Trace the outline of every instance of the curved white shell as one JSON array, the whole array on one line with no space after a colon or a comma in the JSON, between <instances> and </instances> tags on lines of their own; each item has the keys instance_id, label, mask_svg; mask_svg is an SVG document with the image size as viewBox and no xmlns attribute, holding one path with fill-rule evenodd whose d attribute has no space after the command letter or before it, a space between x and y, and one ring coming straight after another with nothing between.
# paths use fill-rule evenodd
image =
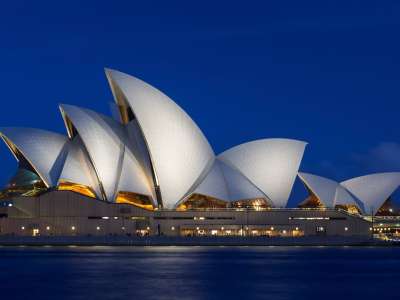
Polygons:
<instances>
[{"instance_id":1,"label":"curved white shell","mask_svg":"<svg viewBox=\"0 0 400 300\"><path fill-rule=\"evenodd\" d=\"M84 146L79 136L78 136L69 142L68 149L68 153L60 176L58 182L63 181L84 185L92 188L98 198L101 198L101 191L97 177Z\"/></svg>"},{"instance_id":2,"label":"curved white shell","mask_svg":"<svg viewBox=\"0 0 400 300\"><path fill-rule=\"evenodd\" d=\"M56 186L60 174L66 157L68 137L56 133L34 128L16 128L6 127L0 129L1 136L6 143L10 148L11 151L13 151L10 146L15 146L33 167L44 182L49 187ZM10 141L13 145L9 145Z\"/></svg>"},{"instance_id":3,"label":"curved white shell","mask_svg":"<svg viewBox=\"0 0 400 300\"><path fill-rule=\"evenodd\" d=\"M314 194L320 201L322 203L327 207L334 207L335 203L336 190L339 184L337 182L327 178L307 173L303 173L299 172L298 175L299 177L304 183Z\"/></svg>"},{"instance_id":4,"label":"curved white shell","mask_svg":"<svg viewBox=\"0 0 400 300\"><path fill-rule=\"evenodd\" d=\"M160 189L163 206L167 208L173 208L191 189L193 185L214 160L214 154L208 142L199 128L193 121L179 106L163 93L141 80L126 74L112 70L105 70L118 105L129 105L137 119L148 149L155 175L155 180Z\"/></svg>"},{"instance_id":5,"label":"curved white shell","mask_svg":"<svg viewBox=\"0 0 400 300\"><path fill-rule=\"evenodd\" d=\"M341 183L350 193L359 199L364 205L363 210L364 214L375 214L383 204L395 190L399 187L400 183L400 172L391 172L387 173L379 173L358 177L345 181Z\"/></svg>"},{"instance_id":6,"label":"curved white shell","mask_svg":"<svg viewBox=\"0 0 400 300\"><path fill-rule=\"evenodd\" d=\"M263 139L239 145L224 152L218 156L223 162L237 170L246 177L272 201L275 207L285 207L292 189L305 148L306 143L301 141L286 139Z\"/></svg>"}]
</instances>

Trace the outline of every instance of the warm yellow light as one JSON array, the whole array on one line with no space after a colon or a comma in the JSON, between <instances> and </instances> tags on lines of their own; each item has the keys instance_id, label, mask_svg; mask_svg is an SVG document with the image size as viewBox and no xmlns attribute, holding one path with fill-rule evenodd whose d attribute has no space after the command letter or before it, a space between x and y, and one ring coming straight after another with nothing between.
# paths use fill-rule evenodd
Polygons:
<instances>
[{"instance_id":1,"label":"warm yellow light","mask_svg":"<svg viewBox=\"0 0 400 300\"><path fill-rule=\"evenodd\" d=\"M76 228L77 227L73 226L71 228L74 232Z\"/></svg>"},{"instance_id":2,"label":"warm yellow light","mask_svg":"<svg viewBox=\"0 0 400 300\"><path fill-rule=\"evenodd\" d=\"M59 183L58 190L65 191L70 191L78 193L92 198L96 198L96 196L93 190L89 187L85 185L73 183L66 181L62 181Z\"/></svg>"},{"instance_id":3,"label":"warm yellow light","mask_svg":"<svg viewBox=\"0 0 400 300\"><path fill-rule=\"evenodd\" d=\"M269 228L272 230L274 230L274 227Z\"/></svg>"},{"instance_id":4,"label":"warm yellow light","mask_svg":"<svg viewBox=\"0 0 400 300\"><path fill-rule=\"evenodd\" d=\"M171 230L173 230L174 232L175 228L174 225L173 227L172 225Z\"/></svg>"},{"instance_id":5,"label":"warm yellow light","mask_svg":"<svg viewBox=\"0 0 400 300\"><path fill-rule=\"evenodd\" d=\"M150 230L150 227L147 227L147 230Z\"/></svg>"},{"instance_id":6,"label":"warm yellow light","mask_svg":"<svg viewBox=\"0 0 400 300\"><path fill-rule=\"evenodd\" d=\"M224 230L224 227L221 227L221 230Z\"/></svg>"},{"instance_id":7,"label":"warm yellow light","mask_svg":"<svg viewBox=\"0 0 400 300\"><path fill-rule=\"evenodd\" d=\"M148 210L154 210L154 208L149 197L144 195L143 195L130 192L119 191L117 195L115 202L121 204L128 204L132 205Z\"/></svg>"},{"instance_id":8,"label":"warm yellow light","mask_svg":"<svg viewBox=\"0 0 400 300\"><path fill-rule=\"evenodd\" d=\"M25 230L25 227L23 226L22 225L21 230Z\"/></svg>"},{"instance_id":9,"label":"warm yellow light","mask_svg":"<svg viewBox=\"0 0 400 300\"><path fill-rule=\"evenodd\" d=\"M100 227L98 226L97 225L96 230L100 230Z\"/></svg>"},{"instance_id":10,"label":"warm yellow light","mask_svg":"<svg viewBox=\"0 0 400 300\"><path fill-rule=\"evenodd\" d=\"M50 226L48 226L47 225L46 230L50 230Z\"/></svg>"},{"instance_id":11,"label":"warm yellow light","mask_svg":"<svg viewBox=\"0 0 400 300\"><path fill-rule=\"evenodd\" d=\"M296 227L295 230L298 231L299 229L300 228Z\"/></svg>"}]
</instances>

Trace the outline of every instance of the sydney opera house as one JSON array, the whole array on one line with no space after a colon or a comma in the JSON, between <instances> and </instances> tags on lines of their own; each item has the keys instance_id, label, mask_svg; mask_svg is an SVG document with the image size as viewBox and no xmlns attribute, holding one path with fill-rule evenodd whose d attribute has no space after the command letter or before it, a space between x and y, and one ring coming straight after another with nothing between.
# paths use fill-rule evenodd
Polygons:
<instances>
[{"instance_id":1,"label":"sydney opera house","mask_svg":"<svg viewBox=\"0 0 400 300\"><path fill-rule=\"evenodd\" d=\"M300 171L302 158L307 144L302 141L287 139L262 139L238 145L217 155L198 126L174 101L160 91L139 79L117 71L106 69L106 75L115 101L112 118L84 108L61 104L60 110L66 129L66 135L33 128L4 127L0 129L2 139L18 162L18 169L0 194L0 235L128 235L217 236L236 235L298 237L310 235L347 236L368 236L385 231L397 234L397 223L374 224L374 218L396 217L397 211L391 201L391 196L400 184L400 173L384 173L367 175L340 182ZM302 181L309 195L306 199L300 199L297 207L286 207L296 178Z\"/></svg>"}]
</instances>

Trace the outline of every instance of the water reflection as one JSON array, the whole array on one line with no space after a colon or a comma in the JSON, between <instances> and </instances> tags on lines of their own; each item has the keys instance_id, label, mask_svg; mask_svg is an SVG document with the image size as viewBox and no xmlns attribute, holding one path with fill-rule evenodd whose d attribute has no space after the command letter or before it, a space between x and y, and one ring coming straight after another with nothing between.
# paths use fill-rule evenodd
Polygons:
<instances>
[{"instance_id":1,"label":"water reflection","mask_svg":"<svg viewBox=\"0 0 400 300\"><path fill-rule=\"evenodd\" d=\"M356 298L372 299L384 297L392 298L396 291L391 287L400 277L398 270L400 266L400 248L314 247L117 247L100 246L96 247L0 247L0 289L2 296L13 295L10 299L134 299L307 299L319 297L323 299Z\"/></svg>"}]
</instances>

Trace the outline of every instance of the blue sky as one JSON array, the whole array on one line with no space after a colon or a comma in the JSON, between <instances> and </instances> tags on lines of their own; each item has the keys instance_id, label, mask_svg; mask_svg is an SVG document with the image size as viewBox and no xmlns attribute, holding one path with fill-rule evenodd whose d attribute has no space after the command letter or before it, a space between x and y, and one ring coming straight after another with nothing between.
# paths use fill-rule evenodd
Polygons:
<instances>
[{"instance_id":1,"label":"blue sky","mask_svg":"<svg viewBox=\"0 0 400 300\"><path fill-rule=\"evenodd\" d=\"M400 139L399 126L400 90L399 53L400 5L387 1L202 1L195 5L193 1L8 1L0 10L0 57L1 109L0 126L25 126L65 132L58 108L58 103L69 103L107 113L112 99L103 71L103 67L111 67L139 77L162 90L186 110L202 129L217 153L243 142L261 138L280 137L300 139L308 142L301 170L341 180L371 172L400 171ZM0 145L1 164L0 183L4 184L17 168L14 159L5 146Z\"/></svg>"}]
</instances>

